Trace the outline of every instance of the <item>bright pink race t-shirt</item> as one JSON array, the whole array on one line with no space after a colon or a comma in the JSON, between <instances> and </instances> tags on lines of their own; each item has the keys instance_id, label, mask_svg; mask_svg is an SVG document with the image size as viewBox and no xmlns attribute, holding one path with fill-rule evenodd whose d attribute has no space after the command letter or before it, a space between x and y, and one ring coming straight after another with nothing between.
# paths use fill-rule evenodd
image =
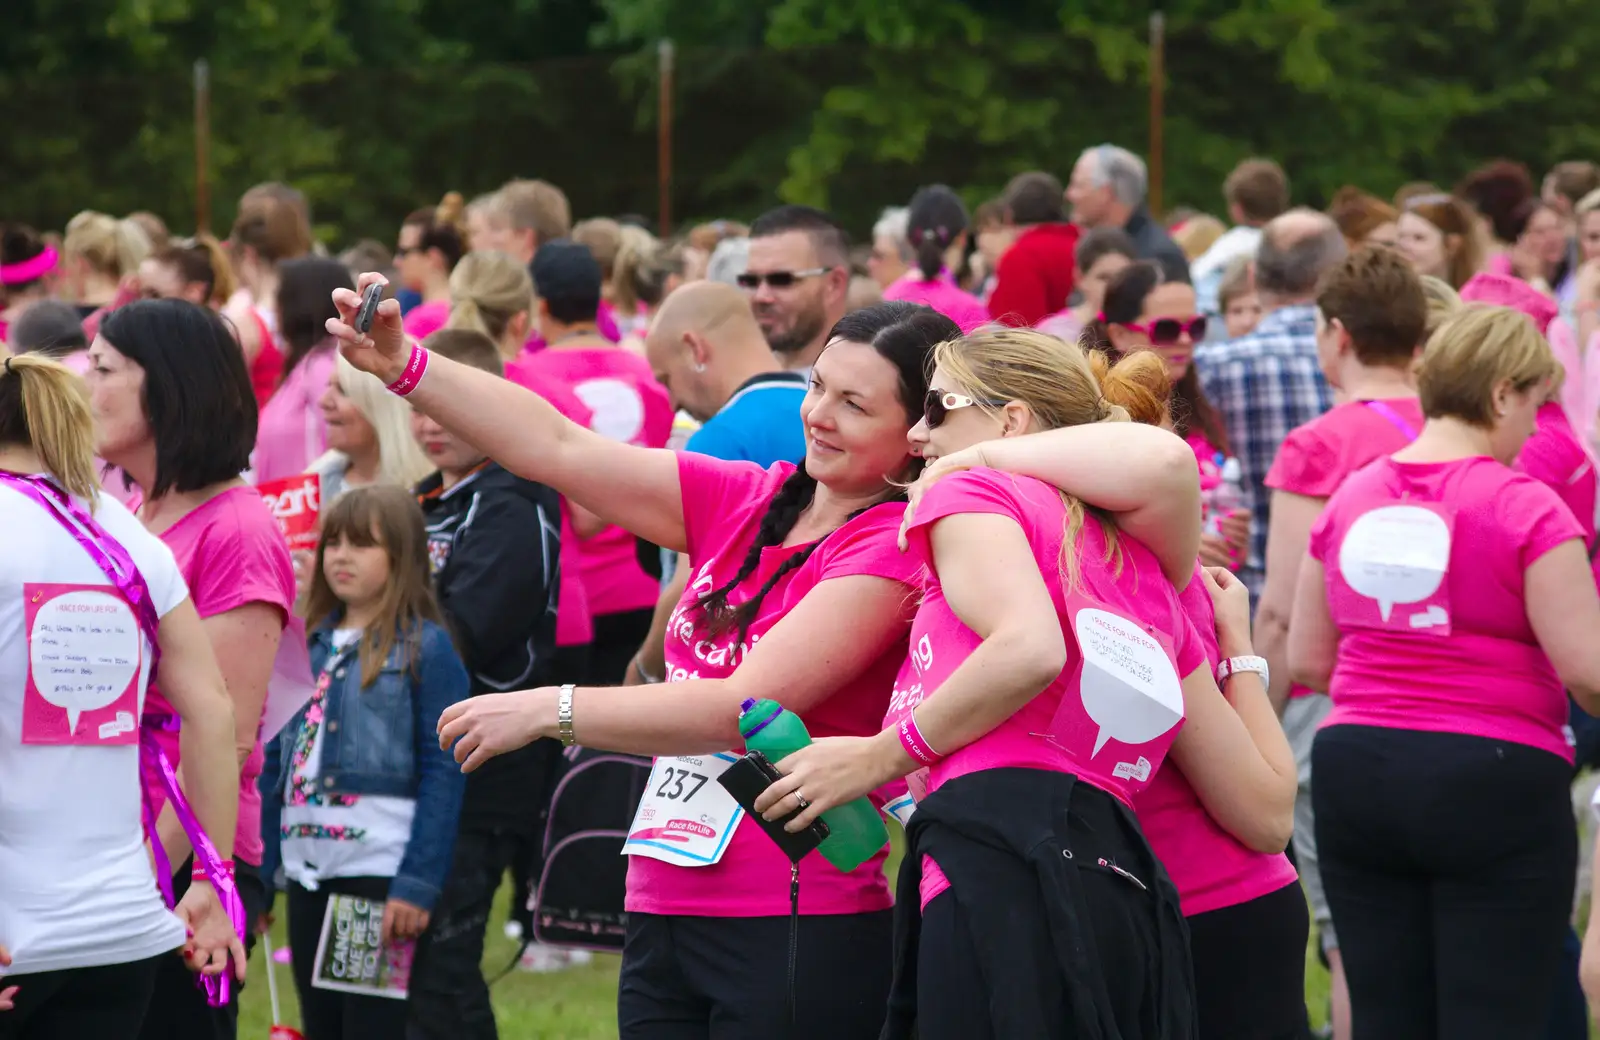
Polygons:
<instances>
[{"instance_id":1,"label":"bright pink race t-shirt","mask_svg":"<svg viewBox=\"0 0 1600 1040\"><path fill-rule=\"evenodd\" d=\"M406 334L419 341L445 326L450 316L450 300L437 300L419 304L407 312L403 320L403 329Z\"/></svg>"},{"instance_id":2,"label":"bright pink race t-shirt","mask_svg":"<svg viewBox=\"0 0 1600 1040\"><path fill-rule=\"evenodd\" d=\"M173 553L199 615L203 620L251 603L264 603L279 609L286 624L295 599L295 583L290 554L281 531L256 489L240 486L221 493L188 513L159 535ZM263 750L258 731L256 743L240 774L240 790L234 854L243 861L258 865L262 862L261 803L256 781L263 767ZM175 766L180 761L179 734L174 731L157 731L156 738ZM175 714L153 682L147 697L146 712ZM166 799L159 786L146 789L158 812Z\"/></svg>"},{"instance_id":3,"label":"bright pink race t-shirt","mask_svg":"<svg viewBox=\"0 0 1600 1040\"><path fill-rule=\"evenodd\" d=\"M326 423L319 404L336 366L337 351L330 343L314 348L290 370L260 413L255 451L252 456L252 469L257 483L300 474L326 450Z\"/></svg>"},{"instance_id":4,"label":"bright pink race t-shirt","mask_svg":"<svg viewBox=\"0 0 1600 1040\"><path fill-rule=\"evenodd\" d=\"M1298 879L1296 871L1284 853L1260 854L1239 841L1212 818L1176 762L1168 762L1134 801L1145 835L1158 859L1165 865L1179 893L1183 915L1190 916L1238 905L1275 892ZM1208 662L1213 668L1220 659L1212 601L1198 572L1178 598L1193 625Z\"/></svg>"},{"instance_id":5,"label":"bright pink race t-shirt","mask_svg":"<svg viewBox=\"0 0 1600 1040\"><path fill-rule=\"evenodd\" d=\"M1388 456L1415 440L1424 423L1419 400L1415 397L1346 402L1292 431L1282 443L1265 480L1266 487L1312 498L1329 498L1350 474L1380 457ZM1292 683L1289 698L1303 697L1315 692L1300 683Z\"/></svg>"},{"instance_id":6,"label":"bright pink race t-shirt","mask_svg":"<svg viewBox=\"0 0 1600 1040\"><path fill-rule=\"evenodd\" d=\"M1311 534L1310 553L1324 565L1329 610L1341 636L1330 691L1334 706L1324 725L1353 724L1476 735L1531 745L1574 760L1564 729L1568 717L1565 691L1527 618L1524 585L1525 569L1551 549L1584 533L1571 513L1548 487L1485 456L1445 462L1419 463L1381 459L1348 478L1331 499Z\"/></svg>"},{"instance_id":7,"label":"bright pink race t-shirt","mask_svg":"<svg viewBox=\"0 0 1600 1040\"><path fill-rule=\"evenodd\" d=\"M1550 400L1537 412L1537 431L1525 444L1516 461L1516 468L1551 488L1571 511L1582 529L1586 546L1594 546L1596 534L1597 474L1594 462L1577 437L1561 404ZM1600 559L1593 565L1593 572L1600 581Z\"/></svg>"},{"instance_id":8,"label":"bright pink race t-shirt","mask_svg":"<svg viewBox=\"0 0 1600 1040\"><path fill-rule=\"evenodd\" d=\"M884 301L897 300L925 305L949 318L958 325L963 333L969 333L990 321L987 305L963 290L943 275L930 280L922 279L920 270L914 270L887 286L883 293Z\"/></svg>"},{"instance_id":9,"label":"bright pink race t-shirt","mask_svg":"<svg viewBox=\"0 0 1600 1040\"><path fill-rule=\"evenodd\" d=\"M559 587L556 643L558 647L581 646L590 643L593 637L592 616L582 576L579 543L571 518L571 508L566 497L561 496L561 546L559 555L561 567ZM592 413L569 387L528 368L519 360L506 365L505 373L507 378L542 397L567 419L587 428L592 423Z\"/></svg>"},{"instance_id":10,"label":"bright pink race t-shirt","mask_svg":"<svg viewBox=\"0 0 1600 1040\"><path fill-rule=\"evenodd\" d=\"M996 514L1014 520L1026 535L1067 637L1068 661L1060 676L1001 725L930 767L926 781L929 794L956 777L991 768L1026 767L1071 773L1132 806L1132 797L1153 778L1184 719L1180 679L1205 663L1204 650L1154 556L1139 542L1122 538L1120 575L1106 561L1106 539L1097 521L1082 525L1077 552L1081 567L1078 590L1067 596L1059 565L1066 511L1057 489L1040 481L979 467L947 477L933 486L919 503L908 537L910 552L931 576L912 625L910 651L899 671L883 726L892 726L930 696L982 642L944 600L931 547L930 528L944 517L968 513ZM1136 687L1114 665L1118 657L1170 680ZM1036 735L1054 732L1053 741Z\"/></svg>"},{"instance_id":11,"label":"bright pink race t-shirt","mask_svg":"<svg viewBox=\"0 0 1600 1040\"><path fill-rule=\"evenodd\" d=\"M534 376L569 388L593 414L588 427L608 438L643 447L664 448L671 433L673 413L668 393L655 379L647 360L622 348L557 348L523 355L516 364L518 382ZM635 536L619 527L609 526L592 537L578 542L582 577L593 617L653 607L659 597L659 582L640 567Z\"/></svg>"},{"instance_id":12,"label":"bright pink race t-shirt","mask_svg":"<svg viewBox=\"0 0 1600 1040\"><path fill-rule=\"evenodd\" d=\"M750 463L725 461L686 451L677 454L692 578L667 627L665 655L668 682L731 676L742 657L737 631L709 636L695 606L700 596L732 579L753 542L769 501L796 467L781 462L766 470ZM719 917L779 916L789 913L790 862L756 823L741 819L721 861L692 869L637 855L630 858L625 909L631 912ZM767 594L749 630L748 645L753 645L818 584L833 578L868 575L906 584L908 597L916 593L920 563L897 549L896 538L904 507L902 503L886 503L869 509L823 539L804 564L784 576ZM896 672L904 656L904 635L856 678L801 716L811 737L872 735L878 733ZM818 855L801 860L800 913L811 915L869 912L888 908L892 901L883 870L888 847L847 875ZM765 548L758 570L729 597L734 606L747 599L792 555L806 546ZM769 694L782 701L782 689Z\"/></svg>"}]
</instances>

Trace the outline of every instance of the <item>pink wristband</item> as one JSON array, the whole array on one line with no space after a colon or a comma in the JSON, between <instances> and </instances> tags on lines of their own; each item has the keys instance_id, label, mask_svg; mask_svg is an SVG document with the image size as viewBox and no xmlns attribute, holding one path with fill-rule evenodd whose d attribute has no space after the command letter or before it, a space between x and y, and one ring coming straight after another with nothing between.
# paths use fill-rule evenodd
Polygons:
<instances>
[{"instance_id":1,"label":"pink wristband","mask_svg":"<svg viewBox=\"0 0 1600 1040\"><path fill-rule=\"evenodd\" d=\"M910 756L923 765L932 766L945 757L933 749L920 732L912 713L908 713L900 722L898 729L899 738L903 747Z\"/></svg>"},{"instance_id":2,"label":"pink wristband","mask_svg":"<svg viewBox=\"0 0 1600 1040\"><path fill-rule=\"evenodd\" d=\"M198 861L191 871L191 879L197 881L210 879L210 873ZM220 865L222 874L232 877L235 873L235 864L231 861L223 861Z\"/></svg>"},{"instance_id":3,"label":"pink wristband","mask_svg":"<svg viewBox=\"0 0 1600 1040\"><path fill-rule=\"evenodd\" d=\"M403 372L397 380L387 385L387 390L402 397L407 396L416 389L426 371L429 354L419 343L413 343L411 354Z\"/></svg>"}]
</instances>

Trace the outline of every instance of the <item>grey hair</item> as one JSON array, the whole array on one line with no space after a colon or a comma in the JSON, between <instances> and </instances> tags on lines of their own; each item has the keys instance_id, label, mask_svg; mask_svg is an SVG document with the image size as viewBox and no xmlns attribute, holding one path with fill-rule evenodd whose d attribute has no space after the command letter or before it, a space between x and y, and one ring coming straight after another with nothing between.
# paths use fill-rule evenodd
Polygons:
<instances>
[{"instance_id":1,"label":"grey hair","mask_svg":"<svg viewBox=\"0 0 1600 1040\"><path fill-rule=\"evenodd\" d=\"M889 207L884 209L879 219L873 227L873 238L888 237L894 242L902 260L909 263L916 257L909 241L909 207Z\"/></svg>"},{"instance_id":2,"label":"grey hair","mask_svg":"<svg viewBox=\"0 0 1600 1040\"><path fill-rule=\"evenodd\" d=\"M750 239L746 237L730 237L719 243L712 252L707 265L707 276L708 280L736 286L738 277L748 269L750 245Z\"/></svg>"},{"instance_id":3,"label":"grey hair","mask_svg":"<svg viewBox=\"0 0 1600 1040\"><path fill-rule=\"evenodd\" d=\"M1133 207L1143 204L1146 198L1148 183L1147 166L1141 158L1124 148L1109 144L1102 144L1086 150L1081 157L1090 158L1095 186L1110 186L1115 197L1122 204Z\"/></svg>"},{"instance_id":4,"label":"grey hair","mask_svg":"<svg viewBox=\"0 0 1600 1040\"><path fill-rule=\"evenodd\" d=\"M1259 294L1285 299L1310 296L1315 290L1323 274L1342 261L1348 253L1348 245L1337 225L1324 214L1305 208L1295 208L1276 218L1265 227L1256 255L1255 282ZM1283 224L1287 221L1308 223L1307 232L1291 237L1284 235Z\"/></svg>"}]
</instances>

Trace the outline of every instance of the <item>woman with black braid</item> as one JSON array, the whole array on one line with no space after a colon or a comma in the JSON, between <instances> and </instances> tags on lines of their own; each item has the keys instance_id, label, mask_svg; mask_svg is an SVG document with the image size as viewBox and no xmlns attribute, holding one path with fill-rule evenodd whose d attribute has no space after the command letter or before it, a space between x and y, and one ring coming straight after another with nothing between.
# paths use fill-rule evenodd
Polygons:
<instances>
[{"instance_id":1,"label":"woman with black braid","mask_svg":"<svg viewBox=\"0 0 1600 1040\"><path fill-rule=\"evenodd\" d=\"M924 403L932 346L959 335L951 321L920 306L890 302L843 318L817 361L801 412L808 446L804 467L758 466L616 444L577 426L522 389L411 349L400 336L397 309L382 303L370 338L348 327L359 298L342 292L334 297L346 322L331 323L350 360L408 393L414 405L518 474L556 488L605 519L664 547L691 554L692 579L666 636L669 688L543 689L482 696L452 707L441 720L441 735L467 768L545 735L631 753L671 757L681 784L652 785L629 844L628 929L619 994L620 1034L627 1039L762 1035L785 1016L789 861L756 827L735 817L715 778L741 742L736 720L743 698L772 697L802 717L813 736L876 733L906 648L918 577L894 544L903 508L899 486L917 471L906 438ZM890 980L891 903L880 854L847 875L815 855L802 863L797 990L814 997L799 1009L798 1035L844 1040L878 1035ZM1156 497L1168 490L1130 450L1129 457L1098 461L1101 484L1137 482ZM651 799L705 825L701 833L649 833Z\"/></svg>"}]
</instances>

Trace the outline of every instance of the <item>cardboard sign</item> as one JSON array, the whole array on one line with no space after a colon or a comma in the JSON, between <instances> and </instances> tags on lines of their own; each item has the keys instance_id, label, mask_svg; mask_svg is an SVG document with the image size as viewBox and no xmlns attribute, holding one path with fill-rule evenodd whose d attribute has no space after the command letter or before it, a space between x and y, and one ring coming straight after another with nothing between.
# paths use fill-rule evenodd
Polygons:
<instances>
[{"instance_id":1,"label":"cardboard sign","mask_svg":"<svg viewBox=\"0 0 1600 1040\"><path fill-rule=\"evenodd\" d=\"M320 477L314 473L306 473L258 484L257 489L272 512L285 536L291 551L316 551L319 534L320 504Z\"/></svg>"},{"instance_id":2,"label":"cardboard sign","mask_svg":"<svg viewBox=\"0 0 1600 1040\"><path fill-rule=\"evenodd\" d=\"M406 999L415 942L408 941L385 947L380 940L385 903L342 894L334 894L329 897L313 967L312 985L316 988L394 999Z\"/></svg>"}]
</instances>

